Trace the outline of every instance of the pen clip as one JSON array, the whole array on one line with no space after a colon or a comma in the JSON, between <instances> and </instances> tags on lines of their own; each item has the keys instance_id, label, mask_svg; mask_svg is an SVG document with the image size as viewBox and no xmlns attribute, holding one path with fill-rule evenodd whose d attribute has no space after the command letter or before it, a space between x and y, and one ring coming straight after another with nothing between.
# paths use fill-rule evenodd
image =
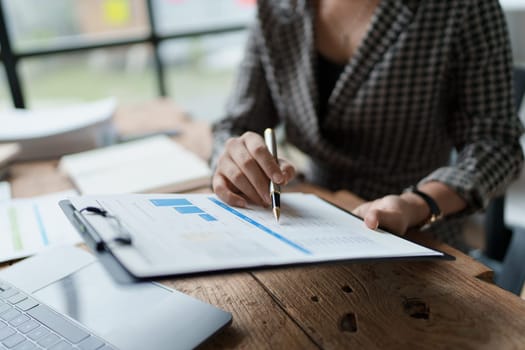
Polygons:
<instances>
[{"instance_id":1,"label":"pen clip","mask_svg":"<svg viewBox=\"0 0 525 350\"><path fill-rule=\"evenodd\" d=\"M111 241L124 245L132 245L132 238L130 233L126 231L118 217L107 212L109 211L102 208L91 206L87 207L83 208L77 212L75 212L75 217L80 220L84 227L84 232L88 233L94 241L96 250L100 251L104 250L107 246L107 244L101 236L91 226L83 216L81 212L87 212L93 215L97 215L106 218L114 220L117 224L118 230L118 234ZM92 229L88 229L89 226Z\"/></svg>"}]
</instances>

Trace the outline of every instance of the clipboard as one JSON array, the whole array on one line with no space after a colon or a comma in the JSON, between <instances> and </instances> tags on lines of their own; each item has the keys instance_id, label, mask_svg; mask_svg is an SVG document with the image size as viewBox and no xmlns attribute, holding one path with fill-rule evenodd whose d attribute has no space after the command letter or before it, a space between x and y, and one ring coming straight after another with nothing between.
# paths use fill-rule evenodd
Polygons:
<instances>
[{"instance_id":1,"label":"clipboard","mask_svg":"<svg viewBox=\"0 0 525 350\"><path fill-rule=\"evenodd\" d=\"M102 264L117 281L126 283L178 276L190 276L214 273L321 264L410 260L456 260L452 256L437 250L427 248L382 230L374 231L367 229L361 219L349 212L312 195L286 193L283 199L283 218L290 216L289 223L282 226L270 225L265 216L273 219L271 212L263 208L255 209L243 209L231 207L209 194L143 194L92 196L81 196L71 200L63 200L59 204L67 217ZM167 244L165 240L162 247L156 247L168 254L163 265L155 261L156 252L152 248L148 239L158 236L160 230L147 230L139 234L133 221L140 222L141 210L151 212L143 214L152 218L154 213L161 213L167 217L154 218L156 223L172 228L167 232L191 241L188 249L182 244ZM292 224L309 220L292 217L298 213L294 209L308 210L312 205L323 210L315 234L304 231L304 237L309 235L318 240L329 239L328 243L312 244L300 234ZM368 254L355 251L332 253L321 244L332 244L334 248L341 245L337 242L329 242L341 238L355 239L355 245L351 240L348 247L372 247ZM341 233L340 227L332 227L332 218L326 218L329 213L336 219L346 220L359 232ZM210 236L224 234L231 230L232 241L220 241L211 245L206 241ZM267 243L283 256L267 254L266 258L256 259L251 256L265 251ZM208 249L217 256L206 263L197 255L188 254L192 250L206 254ZM228 256L226 247L222 250L221 244L235 251L247 250L244 259ZM388 245L393 242L402 253L390 253ZM368 235L377 239L377 247L362 241L368 239ZM180 225L169 226L178 220L182 220ZM237 241L238 237L248 237L246 241ZM212 225L222 225L220 230L214 229ZM249 239L258 240L253 247ZM107 209L110 203L114 210ZM186 255L182 261L179 255ZM286 200L290 199L289 208ZM183 203L179 208L176 203Z\"/></svg>"},{"instance_id":2,"label":"clipboard","mask_svg":"<svg viewBox=\"0 0 525 350\"><path fill-rule=\"evenodd\" d=\"M62 200L58 203L66 216L82 237L86 244L102 265L116 281L123 284L141 282L139 281L153 280L148 278L144 279L138 278L128 271L111 252L111 249L107 249L101 242L97 233L90 225L86 225L86 222L79 217L78 212L69 200Z\"/></svg>"}]
</instances>

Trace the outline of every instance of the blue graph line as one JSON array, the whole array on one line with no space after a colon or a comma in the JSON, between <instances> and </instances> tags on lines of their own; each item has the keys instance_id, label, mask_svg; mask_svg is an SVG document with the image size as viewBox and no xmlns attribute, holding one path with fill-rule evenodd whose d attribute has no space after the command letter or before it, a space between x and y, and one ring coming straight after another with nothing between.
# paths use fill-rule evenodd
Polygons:
<instances>
[{"instance_id":1,"label":"blue graph line","mask_svg":"<svg viewBox=\"0 0 525 350\"><path fill-rule=\"evenodd\" d=\"M278 233L270 229L258 222L245 215L224 203L213 197L208 197L208 199L217 205L226 210L230 212L243 220L253 225L258 228L264 232L269 234L285 243L302 252L309 255L313 255L310 251L299 245L289 240Z\"/></svg>"},{"instance_id":2,"label":"blue graph line","mask_svg":"<svg viewBox=\"0 0 525 350\"><path fill-rule=\"evenodd\" d=\"M45 227L42 220L38 206L35 204L34 206L33 204L34 213L37 220L38 225L41 235L43 243L43 244L47 246L49 243Z\"/></svg>"}]
</instances>

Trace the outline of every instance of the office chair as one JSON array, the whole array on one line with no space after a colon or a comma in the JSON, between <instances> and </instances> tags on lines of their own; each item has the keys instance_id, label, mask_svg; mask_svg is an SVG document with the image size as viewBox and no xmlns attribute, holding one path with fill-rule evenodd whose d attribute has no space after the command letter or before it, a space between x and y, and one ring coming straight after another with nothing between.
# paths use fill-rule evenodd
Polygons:
<instances>
[{"instance_id":1,"label":"office chair","mask_svg":"<svg viewBox=\"0 0 525 350\"><path fill-rule=\"evenodd\" d=\"M507 251L501 267L501 270L495 281L497 285L515 294L520 295L521 289L523 288L525 281L525 228L516 228L514 231Z\"/></svg>"},{"instance_id":2,"label":"office chair","mask_svg":"<svg viewBox=\"0 0 525 350\"><path fill-rule=\"evenodd\" d=\"M476 257L495 271L495 283L505 289L519 295L525 279L525 228L513 231L505 225L504 219L505 195L492 199L486 210L484 224L486 236L484 251ZM525 67L515 67L513 73L515 92L515 103L518 111L525 93Z\"/></svg>"}]
</instances>

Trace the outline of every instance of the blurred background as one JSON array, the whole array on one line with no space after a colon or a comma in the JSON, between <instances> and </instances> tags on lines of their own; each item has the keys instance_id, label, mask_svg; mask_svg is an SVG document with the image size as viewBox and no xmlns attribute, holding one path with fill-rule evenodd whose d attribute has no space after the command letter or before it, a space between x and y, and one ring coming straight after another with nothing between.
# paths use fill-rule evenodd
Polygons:
<instances>
[{"instance_id":1,"label":"blurred background","mask_svg":"<svg viewBox=\"0 0 525 350\"><path fill-rule=\"evenodd\" d=\"M0 0L0 110L13 107L39 108L61 106L100 99L113 96L122 104L134 105L161 96L169 97L194 119L212 122L222 117L227 97L231 89L247 38L247 29L254 20L256 0ZM503 199L499 199L497 210L488 209L490 215L476 214L465 228L468 243L476 250L476 257L492 267L497 272L502 270L501 265L511 236L504 224L508 224L507 215L503 221ZM525 0L500 0L507 20L511 41L515 66L523 68L519 79L525 84ZM508 190L507 209L525 204L525 171L520 182ZM519 217L523 234L513 236L522 239L518 254L522 260L525 247L525 222L521 211L517 210L515 216ZM492 254L484 248L501 245L500 253ZM525 271L521 261L518 265L521 280L525 280ZM525 102L519 113L525 123ZM494 228L493 222L499 222L499 226Z\"/></svg>"},{"instance_id":2,"label":"blurred background","mask_svg":"<svg viewBox=\"0 0 525 350\"><path fill-rule=\"evenodd\" d=\"M241 58L246 38L246 29L252 21L255 13L256 0L0 0L2 27L6 27L8 35L2 42L8 41L13 55L2 54L0 73L0 108L13 106L38 107L88 101L113 95L121 102L138 102L162 95L171 97L195 118L213 121L220 117L235 74L235 70ZM516 63L525 65L525 42L522 35L525 31L525 0L501 0L508 20ZM14 99L9 87L16 92Z\"/></svg>"},{"instance_id":3,"label":"blurred background","mask_svg":"<svg viewBox=\"0 0 525 350\"><path fill-rule=\"evenodd\" d=\"M255 13L255 0L9 0L1 0L3 26L7 28L9 44L15 57L2 56L0 75L0 108L24 105L29 108L53 106L93 100L113 95L121 102L138 102L162 95L169 96L196 118L214 120L221 116L226 97L233 81L235 70L241 58L246 38L246 29L252 21ZM19 92L14 101L10 89L10 83ZM12 66L17 59L16 71Z\"/></svg>"}]
</instances>

